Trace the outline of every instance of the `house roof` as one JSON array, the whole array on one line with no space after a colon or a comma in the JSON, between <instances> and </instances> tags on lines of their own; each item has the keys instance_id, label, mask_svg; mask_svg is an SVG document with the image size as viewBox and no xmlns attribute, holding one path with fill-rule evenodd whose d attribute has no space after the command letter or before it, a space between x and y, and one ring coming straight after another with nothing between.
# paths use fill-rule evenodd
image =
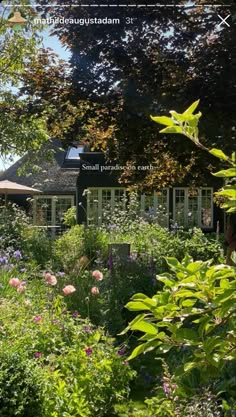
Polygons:
<instances>
[{"instance_id":1,"label":"house roof","mask_svg":"<svg viewBox=\"0 0 236 417\"><path fill-rule=\"evenodd\" d=\"M22 167L27 162L30 157L30 153L22 158L10 167L0 176L0 180L8 180L30 187L35 187L44 193L49 194L67 194L76 192L76 184L79 173L79 167L63 167L65 156L68 150L61 150L62 142L54 138L50 143L43 146L40 152L37 164L40 168L40 172L21 175L17 174L18 169ZM50 160L46 157L47 152L50 148L55 152Z\"/></svg>"}]
</instances>

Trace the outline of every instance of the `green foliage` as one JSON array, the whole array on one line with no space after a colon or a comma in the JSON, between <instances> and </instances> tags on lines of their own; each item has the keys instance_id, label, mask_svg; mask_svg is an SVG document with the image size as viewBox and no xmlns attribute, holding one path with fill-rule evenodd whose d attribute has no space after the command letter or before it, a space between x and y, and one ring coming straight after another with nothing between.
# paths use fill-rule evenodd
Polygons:
<instances>
[{"instance_id":1,"label":"green foliage","mask_svg":"<svg viewBox=\"0 0 236 417\"><path fill-rule=\"evenodd\" d=\"M25 228L27 228L29 224L29 219L24 211L19 208L16 204L9 203L7 207L3 206L0 207L0 237L1 235L0 244L0 250L4 250L9 249L14 250L21 249L24 244L24 239L22 235Z\"/></svg>"},{"instance_id":2,"label":"green foliage","mask_svg":"<svg viewBox=\"0 0 236 417\"><path fill-rule=\"evenodd\" d=\"M188 372L195 368L200 368L203 376L207 379L224 366L226 362L235 360L235 272L235 268L224 265L217 265L211 266L209 261L204 262L200 261L193 262L187 255L181 263L175 258L167 258L167 262L172 273L165 273L157 276L157 280L163 283L163 289L151 298L141 294L135 294L126 306L130 311L145 311L138 315L129 325L125 331L138 329L145 334L139 339L142 343L137 346L131 354L130 359L142 353L155 349L158 354L162 354L174 349L178 352L184 349L186 353L181 366L182 372Z\"/></svg>"},{"instance_id":3,"label":"green foliage","mask_svg":"<svg viewBox=\"0 0 236 417\"><path fill-rule=\"evenodd\" d=\"M220 192L214 193L218 196L225 197L225 203L220 206L225 209L227 213L231 213L236 212L236 188L235 184L236 178L236 161L235 152L232 153L231 157L227 156L222 150L213 148L211 149L206 148L199 140L199 131L198 126L199 120L202 114L199 111L197 114L193 114L199 104L199 100L196 100L184 113L180 114L174 111L170 111L171 117L150 117L155 122L167 126L166 128L161 130L160 133L178 133L184 135L197 145L200 148L208 152L229 165L231 167L218 171L220 172L213 173L214 176L226 179L227 181L226 186Z\"/></svg>"},{"instance_id":4,"label":"green foliage","mask_svg":"<svg viewBox=\"0 0 236 417\"><path fill-rule=\"evenodd\" d=\"M64 415L68 417L86 417L111 415L114 404L125 399L129 392L129 381L133 378L134 373L114 346L114 340L107 336L101 328L96 328L87 320L82 320L77 312L70 313L67 309L62 296L58 294L58 288L47 284L45 280L39 277L31 281L27 280L25 292L18 292L16 288L9 287L8 283L11 273L1 274L2 287L0 291L1 302L0 307L0 317L2 329L2 333L0 342L1 370L7 369L5 373L0 372L0 392L4 398L5 404L11 404L11 415L26 417L33 415L37 417L60 417ZM6 286L11 293L10 298L3 296ZM9 360L4 361L10 346ZM38 409L33 404L38 404L38 398L40 402ZM22 414L17 410L22 409Z\"/></svg>"},{"instance_id":5,"label":"green foliage","mask_svg":"<svg viewBox=\"0 0 236 417\"><path fill-rule=\"evenodd\" d=\"M64 215L64 219L63 223L67 226L75 226L76 222L76 206L69 208Z\"/></svg>"},{"instance_id":6,"label":"green foliage","mask_svg":"<svg viewBox=\"0 0 236 417\"><path fill-rule=\"evenodd\" d=\"M220 261L222 257L223 247L222 249L222 244L215 240L215 236L213 237L204 234L201 229L194 228L192 234L185 239L183 239L184 253L189 255L195 260L208 261L206 260L211 259L216 263Z\"/></svg>"},{"instance_id":7,"label":"green foliage","mask_svg":"<svg viewBox=\"0 0 236 417\"><path fill-rule=\"evenodd\" d=\"M21 234L23 241L23 245L24 254L30 258L31 260L35 261L37 265L44 268L51 259L52 255L52 247L53 243L51 239L47 237L47 232L44 230L36 228L32 226L24 227Z\"/></svg>"},{"instance_id":8,"label":"green foliage","mask_svg":"<svg viewBox=\"0 0 236 417\"><path fill-rule=\"evenodd\" d=\"M86 228L80 225L76 225L69 230L64 233L61 237L56 240L55 245L55 262L60 266L65 269L64 270L68 272L80 270L80 258L84 256L88 257L89 261L94 260L97 255L97 251L102 251L104 258L107 254L108 250L107 244L107 240L106 236L104 232L98 228L90 226Z\"/></svg>"},{"instance_id":9,"label":"green foliage","mask_svg":"<svg viewBox=\"0 0 236 417\"><path fill-rule=\"evenodd\" d=\"M10 9L3 6L8 2L3 1L1 10L0 23L0 107L0 152L2 157L7 157L12 155L17 150L17 155L22 155L28 150L37 150L48 138L46 126L46 119L43 114L30 114L29 109L31 98L20 93L19 89L22 84L24 71L32 60L33 62L37 56L42 40L38 33L42 28L42 26L34 23L35 14L30 5L29 1L23 0L21 5L20 10L28 21L26 27L19 31L15 31L9 28L8 18ZM12 2L12 7L11 11L15 11L15 2ZM15 87L9 92L9 85Z\"/></svg>"},{"instance_id":10,"label":"green foliage","mask_svg":"<svg viewBox=\"0 0 236 417\"><path fill-rule=\"evenodd\" d=\"M11 416L22 417L44 417L42 409L42 402L43 394L42 383L41 381L44 375L43 371L35 364L34 360L26 358L23 352L19 352L7 349L8 350L0 350L0 405L1 417L7 417Z\"/></svg>"},{"instance_id":11,"label":"green foliage","mask_svg":"<svg viewBox=\"0 0 236 417\"><path fill-rule=\"evenodd\" d=\"M196 395L191 398L189 402L185 401L179 401L178 397L165 396L165 393L163 396L157 395L150 399L145 402L148 404L148 408L147 415L151 417L154 415L158 417L177 417L175 416L184 417L222 417L226 414L223 413L223 408L218 398L212 393L208 390L203 391L203 392Z\"/></svg>"}]
</instances>

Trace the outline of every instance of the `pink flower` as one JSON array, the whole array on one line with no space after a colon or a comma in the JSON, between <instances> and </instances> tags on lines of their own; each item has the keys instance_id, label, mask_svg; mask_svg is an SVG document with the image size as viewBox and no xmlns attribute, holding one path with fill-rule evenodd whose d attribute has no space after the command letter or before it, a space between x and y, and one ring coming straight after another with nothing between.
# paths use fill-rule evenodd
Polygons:
<instances>
[{"instance_id":1,"label":"pink flower","mask_svg":"<svg viewBox=\"0 0 236 417\"><path fill-rule=\"evenodd\" d=\"M51 278L51 273L47 272L44 274L45 281L46 279L47 283Z\"/></svg>"},{"instance_id":2,"label":"pink flower","mask_svg":"<svg viewBox=\"0 0 236 417\"><path fill-rule=\"evenodd\" d=\"M38 352L37 352L34 354L35 358L40 358L42 355L42 353Z\"/></svg>"},{"instance_id":3,"label":"pink flower","mask_svg":"<svg viewBox=\"0 0 236 417\"><path fill-rule=\"evenodd\" d=\"M164 391L167 396L171 393L170 387L168 383L164 383L163 386Z\"/></svg>"},{"instance_id":4,"label":"pink flower","mask_svg":"<svg viewBox=\"0 0 236 417\"><path fill-rule=\"evenodd\" d=\"M92 287L91 290L91 294L96 295L100 294L99 293L99 288L97 287Z\"/></svg>"},{"instance_id":5,"label":"pink flower","mask_svg":"<svg viewBox=\"0 0 236 417\"><path fill-rule=\"evenodd\" d=\"M42 317L40 316L35 316L34 319L35 322L40 322L42 319Z\"/></svg>"},{"instance_id":6,"label":"pink flower","mask_svg":"<svg viewBox=\"0 0 236 417\"><path fill-rule=\"evenodd\" d=\"M67 295L71 294L76 291L75 287L71 285L69 285L63 288L63 292L66 296Z\"/></svg>"},{"instance_id":7,"label":"pink flower","mask_svg":"<svg viewBox=\"0 0 236 417\"><path fill-rule=\"evenodd\" d=\"M49 280L48 278L47 281L50 285L55 286L57 284L57 280L55 276L53 275L51 275Z\"/></svg>"},{"instance_id":8,"label":"pink flower","mask_svg":"<svg viewBox=\"0 0 236 417\"><path fill-rule=\"evenodd\" d=\"M98 270L96 270L92 272L92 276L98 281L101 281L103 278L103 273Z\"/></svg>"},{"instance_id":9,"label":"pink flower","mask_svg":"<svg viewBox=\"0 0 236 417\"><path fill-rule=\"evenodd\" d=\"M21 293L25 291L26 289L26 288L25 284L20 283L20 284L17 289L17 292Z\"/></svg>"},{"instance_id":10,"label":"pink flower","mask_svg":"<svg viewBox=\"0 0 236 417\"><path fill-rule=\"evenodd\" d=\"M9 282L10 286L15 287L19 287L21 285L21 281L17 278L13 278L9 280Z\"/></svg>"}]
</instances>

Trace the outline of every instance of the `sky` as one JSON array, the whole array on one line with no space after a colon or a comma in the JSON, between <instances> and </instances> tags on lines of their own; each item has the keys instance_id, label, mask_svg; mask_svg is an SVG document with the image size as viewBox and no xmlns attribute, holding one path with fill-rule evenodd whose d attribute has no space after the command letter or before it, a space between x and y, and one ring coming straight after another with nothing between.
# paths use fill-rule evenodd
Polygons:
<instances>
[{"instance_id":1,"label":"sky","mask_svg":"<svg viewBox=\"0 0 236 417\"><path fill-rule=\"evenodd\" d=\"M69 50L66 50L62 45L56 36L51 36L49 35L50 29L49 27L48 29L43 31L42 34L44 39L43 43L45 47L49 47L53 49L60 57L61 58L67 60L71 57L70 56ZM11 162L3 161L0 157L0 171L7 169L13 163L19 159L16 155L12 163L12 160Z\"/></svg>"}]
</instances>

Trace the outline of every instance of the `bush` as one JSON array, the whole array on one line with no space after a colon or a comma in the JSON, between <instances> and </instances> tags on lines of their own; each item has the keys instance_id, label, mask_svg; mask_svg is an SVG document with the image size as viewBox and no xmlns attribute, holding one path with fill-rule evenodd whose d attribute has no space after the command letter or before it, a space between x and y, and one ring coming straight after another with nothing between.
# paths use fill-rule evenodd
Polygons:
<instances>
[{"instance_id":1,"label":"bush","mask_svg":"<svg viewBox=\"0 0 236 417\"><path fill-rule=\"evenodd\" d=\"M105 233L98 228L94 227L85 227L81 225L76 225L66 232L59 238L55 241L54 256L54 262L58 265L56 266L63 268L67 272L72 272L73 270L80 271L80 258L86 256L91 264L99 254L97 253L102 253L104 260L107 256L108 252L107 241L107 237Z\"/></svg>"},{"instance_id":2,"label":"bush","mask_svg":"<svg viewBox=\"0 0 236 417\"><path fill-rule=\"evenodd\" d=\"M25 227L28 227L29 223L29 220L24 211L19 208L16 204L11 204L9 203L7 207L1 207L0 210L0 251L8 250L9 251L13 251L17 249L21 250L24 244L24 240L22 236L22 233Z\"/></svg>"},{"instance_id":3,"label":"bush","mask_svg":"<svg viewBox=\"0 0 236 417\"><path fill-rule=\"evenodd\" d=\"M213 261L217 264L222 256L223 249L221 243L212 238L208 237L203 233L201 229L194 228L192 236L188 238L184 241L184 252L188 254L195 260L200 260L205 261L209 259L213 259Z\"/></svg>"},{"instance_id":4,"label":"bush","mask_svg":"<svg viewBox=\"0 0 236 417\"><path fill-rule=\"evenodd\" d=\"M48 238L47 233L45 230L40 229L28 226L23 229L21 233L22 238L24 242L23 245L24 255L28 256L32 260L33 260L41 267L45 267L48 262L50 262L52 255L52 240Z\"/></svg>"},{"instance_id":5,"label":"bush","mask_svg":"<svg viewBox=\"0 0 236 417\"><path fill-rule=\"evenodd\" d=\"M6 351L0 350L0 411L1 417L7 417L11 416L18 417L45 417L42 411L42 405L43 391L41 386L41 382L43 373L41 369L35 365L34 361L26 358L21 353L4 350Z\"/></svg>"}]
</instances>

